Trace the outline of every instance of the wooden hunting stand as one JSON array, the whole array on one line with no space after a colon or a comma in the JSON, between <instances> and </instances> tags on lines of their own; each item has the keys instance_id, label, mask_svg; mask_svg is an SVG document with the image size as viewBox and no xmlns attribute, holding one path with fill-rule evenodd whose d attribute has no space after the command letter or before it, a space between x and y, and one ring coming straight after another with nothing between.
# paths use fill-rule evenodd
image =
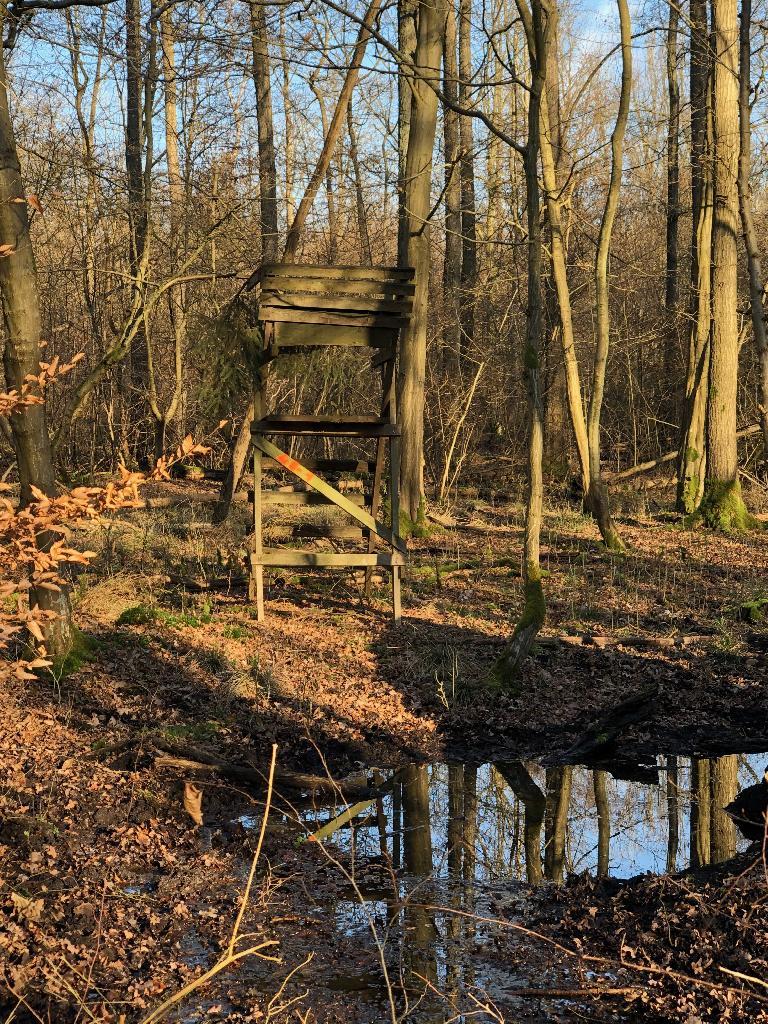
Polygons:
<instances>
[{"instance_id":1,"label":"wooden hunting stand","mask_svg":"<svg viewBox=\"0 0 768 1024\"><path fill-rule=\"evenodd\" d=\"M264 620L264 567L365 567L367 596L370 591L371 568L378 566L391 570L393 618L400 620L400 576L407 549L398 534L399 515L400 431L396 420L395 367L400 330L408 324L414 290L412 269L280 264L265 264L258 274L258 316L263 332L263 349L255 393L255 416L251 431L254 445L253 539L250 557L250 597L256 602L258 621ZM382 400L378 414L291 416L265 412L265 367L279 355L295 355L309 348L340 346L371 354L371 371L382 371ZM337 541L367 540L366 550L325 551L264 547L261 512L265 504L334 505L355 520L358 528L332 527L316 534ZM267 438L271 436L377 439L374 461L345 457L296 460ZM372 477L369 494L344 493L319 476L314 471ZM263 489L263 470L283 468L312 489ZM387 450L389 470L390 529L378 519ZM294 536L312 536L311 529L294 528ZM377 538L387 546L377 549Z\"/></svg>"}]
</instances>

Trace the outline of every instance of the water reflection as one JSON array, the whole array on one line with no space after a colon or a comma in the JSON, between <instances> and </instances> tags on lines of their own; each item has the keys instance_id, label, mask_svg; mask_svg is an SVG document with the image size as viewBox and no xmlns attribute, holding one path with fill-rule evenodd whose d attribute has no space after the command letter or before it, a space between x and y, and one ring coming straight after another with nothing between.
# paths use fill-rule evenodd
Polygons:
<instances>
[{"instance_id":1,"label":"water reflection","mask_svg":"<svg viewBox=\"0 0 768 1024\"><path fill-rule=\"evenodd\" d=\"M575 873L626 878L645 872L670 872L723 860L747 845L722 809L738 791L760 781L767 755L730 755L711 760L660 756L654 765L544 766L534 762L509 761L477 766L460 764L411 765L385 778L383 772L373 775L380 793L370 804L360 803L352 827L332 828L341 806L300 813L309 832L323 827L325 851L335 858L340 847L346 851L344 879L312 891L313 906L336 930L328 963L320 957L286 989L288 996L308 990L318 1023L368 1024L394 1018L419 1024L502 1019L480 1009L489 1000L502 1009L504 1020L552 1021L553 1001L537 1006L515 994L521 987L571 989L583 984L570 963L521 933L506 931L503 947L498 947L498 919L529 926L533 909L548 906L553 886ZM291 957L295 963L316 949L314 931L309 927L303 940L300 928L292 938ZM272 992L274 979L258 964L253 969L261 989ZM615 979L594 975L595 982Z\"/></svg>"},{"instance_id":2,"label":"water reflection","mask_svg":"<svg viewBox=\"0 0 768 1024\"><path fill-rule=\"evenodd\" d=\"M395 785L377 801L376 814L364 815L361 827L353 830L357 855L387 855L396 870L402 868L411 877L451 880L462 885L507 879L562 882L569 873L588 871L598 876L629 877L644 872L669 872L724 861L746 846L724 808L741 789L760 779L766 754L733 755L713 759L659 758L654 784L617 778L607 768L541 767L533 762L510 761L478 766L458 765L409 766L397 773ZM333 837L342 846L350 842L350 833Z\"/></svg>"}]
</instances>

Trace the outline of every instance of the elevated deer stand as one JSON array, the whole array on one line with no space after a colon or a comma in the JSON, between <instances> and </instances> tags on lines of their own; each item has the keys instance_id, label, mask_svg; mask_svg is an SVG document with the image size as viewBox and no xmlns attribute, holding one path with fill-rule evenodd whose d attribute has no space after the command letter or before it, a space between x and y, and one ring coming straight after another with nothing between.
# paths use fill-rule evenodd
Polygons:
<instances>
[{"instance_id":1,"label":"elevated deer stand","mask_svg":"<svg viewBox=\"0 0 768 1024\"><path fill-rule=\"evenodd\" d=\"M372 567L386 567L391 571L393 618L400 620L400 576L406 548L398 533L399 515L400 431L396 420L395 367L400 330L408 324L414 291L413 270L405 269L266 264L258 274L258 315L263 331L263 350L255 394L255 416L252 428L254 446L253 539L250 561L250 597L256 602L258 621L264 618L264 567L360 567L366 569L366 596L369 592ZM380 412L354 415L289 416L266 412L264 367L279 355L295 355L311 348L337 346L372 353L370 370L382 372L382 396ZM352 518L358 529L331 527L321 535L338 540L367 540L366 550L328 551L264 547L262 529L263 504L334 505ZM296 460L267 438L277 436L377 439L374 461L337 457ZM262 472L267 468L282 468L300 479L313 490L263 490ZM367 495L345 494L315 473L351 473L369 479L371 489ZM378 519L387 454L389 471L390 529ZM294 528L294 536L307 533Z\"/></svg>"}]
</instances>

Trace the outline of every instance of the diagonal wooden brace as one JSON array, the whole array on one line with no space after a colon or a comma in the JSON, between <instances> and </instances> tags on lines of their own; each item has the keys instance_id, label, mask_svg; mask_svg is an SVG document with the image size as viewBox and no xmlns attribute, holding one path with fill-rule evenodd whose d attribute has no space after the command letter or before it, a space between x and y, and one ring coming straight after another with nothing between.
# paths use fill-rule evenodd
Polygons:
<instances>
[{"instance_id":1,"label":"diagonal wooden brace","mask_svg":"<svg viewBox=\"0 0 768 1024\"><path fill-rule=\"evenodd\" d=\"M254 435L253 442L263 453L272 458L285 469L295 475L332 502L353 518L400 552L406 553L407 549L405 543L388 528L365 510L355 505L342 493L323 480L262 436Z\"/></svg>"}]
</instances>

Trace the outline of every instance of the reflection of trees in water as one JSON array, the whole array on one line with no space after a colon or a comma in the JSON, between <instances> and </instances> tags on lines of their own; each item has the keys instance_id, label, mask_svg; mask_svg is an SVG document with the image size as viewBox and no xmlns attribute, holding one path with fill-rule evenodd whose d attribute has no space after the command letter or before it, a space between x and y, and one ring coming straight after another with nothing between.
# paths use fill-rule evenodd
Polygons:
<instances>
[{"instance_id":1,"label":"reflection of trees in water","mask_svg":"<svg viewBox=\"0 0 768 1024\"><path fill-rule=\"evenodd\" d=\"M420 883L406 882L407 892L389 906L389 921L400 917L403 931L402 962L407 1001L425 990L425 979L456 998L473 983L472 958L465 955L473 946L476 924L470 915L478 910L475 878L523 878L535 884L547 879L561 883L566 873L588 868L603 878L611 872L632 873L634 850L642 856L658 856L658 868L673 871L690 862L695 866L726 860L736 852L736 828L721 808L737 795L739 771L739 756L690 760L669 755L665 758L657 786L619 782L605 770L564 767L541 768L530 762L512 761L483 766L411 766L399 772L390 797L376 806L376 831L371 830L371 853L377 843L396 869L402 865L410 879L426 879ZM430 911L429 904L445 902L470 914L465 917ZM443 878L448 890L433 891L434 878Z\"/></svg>"},{"instance_id":2,"label":"reflection of trees in water","mask_svg":"<svg viewBox=\"0 0 768 1024\"><path fill-rule=\"evenodd\" d=\"M598 822L598 853L597 876L601 878L608 876L610 860L610 836L611 832L610 811L607 788L607 773L603 770L594 770L593 775L593 790Z\"/></svg>"},{"instance_id":3,"label":"reflection of trees in water","mask_svg":"<svg viewBox=\"0 0 768 1024\"><path fill-rule=\"evenodd\" d=\"M692 759L691 779L690 844L692 866L697 867L724 861L736 854L736 831L734 823L722 808L734 799L739 789L738 774L738 755L727 755L712 760Z\"/></svg>"}]
</instances>

